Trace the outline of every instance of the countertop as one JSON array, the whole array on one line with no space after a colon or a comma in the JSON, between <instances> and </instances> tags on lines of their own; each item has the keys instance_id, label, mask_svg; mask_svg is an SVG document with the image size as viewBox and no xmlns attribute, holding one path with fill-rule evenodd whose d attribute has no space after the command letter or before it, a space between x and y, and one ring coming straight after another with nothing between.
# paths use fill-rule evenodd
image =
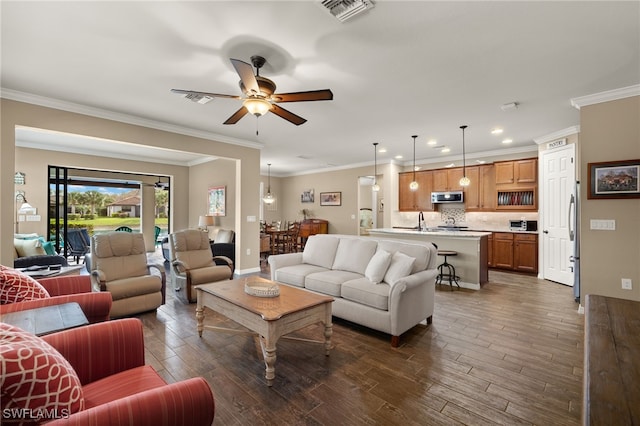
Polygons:
<instances>
[{"instance_id":1,"label":"countertop","mask_svg":"<svg viewBox=\"0 0 640 426\"><path fill-rule=\"evenodd\" d=\"M369 230L369 233L388 234L405 235L420 236L418 235L433 236L439 236L455 238L461 238L476 239L485 236L490 236L490 232L475 231L467 230L457 230L453 231L445 230L431 230L421 231L413 229L385 228L377 228Z\"/></svg>"}]
</instances>

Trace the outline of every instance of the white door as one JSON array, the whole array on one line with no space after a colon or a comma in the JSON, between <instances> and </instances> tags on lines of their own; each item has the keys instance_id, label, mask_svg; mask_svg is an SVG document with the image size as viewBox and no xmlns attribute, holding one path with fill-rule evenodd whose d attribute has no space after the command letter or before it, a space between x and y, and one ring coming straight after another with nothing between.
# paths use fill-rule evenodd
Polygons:
<instances>
[{"instance_id":1,"label":"white door","mask_svg":"<svg viewBox=\"0 0 640 426\"><path fill-rule=\"evenodd\" d=\"M570 260L574 253L573 243L569 238L570 217L569 204L570 199L575 190L575 145L571 144L561 148L542 152L542 182L543 186L541 218L542 231L541 235L542 241L543 278L563 284L573 286L574 282L573 264Z\"/></svg>"}]
</instances>

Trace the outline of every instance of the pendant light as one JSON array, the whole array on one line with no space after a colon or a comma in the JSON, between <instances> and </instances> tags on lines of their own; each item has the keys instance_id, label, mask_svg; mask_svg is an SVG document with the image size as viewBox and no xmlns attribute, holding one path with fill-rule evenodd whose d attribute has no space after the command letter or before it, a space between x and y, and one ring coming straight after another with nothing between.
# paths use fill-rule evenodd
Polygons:
<instances>
[{"instance_id":1,"label":"pendant light","mask_svg":"<svg viewBox=\"0 0 640 426\"><path fill-rule=\"evenodd\" d=\"M462 129L463 153L463 177L459 180L459 185L463 187L466 187L470 185L470 180L466 175L466 168L465 147L465 140L464 136L465 130L467 127L467 125L463 125L459 127Z\"/></svg>"},{"instance_id":2,"label":"pendant light","mask_svg":"<svg viewBox=\"0 0 640 426\"><path fill-rule=\"evenodd\" d=\"M372 191L377 192L380 190L380 186L377 183L377 147L378 143L376 141L374 144L373 142L374 150L374 182L372 186Z\"/></svg>"},{"instance_id":3,"label":"pendant light","mask_svg":"<svg viewBox=\"0 0 640 426\"><path fill-rule=\"evenodd\" d=\"M412 136L413 140L413 181L410 183L409 187L411 191L417 191L419 187L419 185L417 181L416 180L416 176L415 155L415 150L417 134Z\"/></svg>"},{"instance_id":4,"label":"pendant light","mask_svg":"<svg viewBox=\"0 0 640 426\"><path fill-rule=\"evenodd\" d=\"M263 202L266 204L272 204L275 202L275 198L271 192L270 187L270 169L271 163L268 163L268 188L267 193L263 198Z\"/></svg>"}]
</instances>

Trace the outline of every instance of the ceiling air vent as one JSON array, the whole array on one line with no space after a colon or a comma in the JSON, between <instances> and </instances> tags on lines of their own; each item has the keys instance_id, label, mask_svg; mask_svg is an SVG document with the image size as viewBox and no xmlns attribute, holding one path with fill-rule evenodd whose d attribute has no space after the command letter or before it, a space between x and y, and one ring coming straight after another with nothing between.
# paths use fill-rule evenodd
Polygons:
<instances>
[{"instance_id":1,"label":"ceiling air vent","mask_svg":"<svg viewBox=\"0 0 640 426\"><path fill-rule=\"evenodd\" d=\"M341 22L343 22L375 6L371 0L323 0L321 5L325 8L337 19Z\"/></svg>"}]
</instances>

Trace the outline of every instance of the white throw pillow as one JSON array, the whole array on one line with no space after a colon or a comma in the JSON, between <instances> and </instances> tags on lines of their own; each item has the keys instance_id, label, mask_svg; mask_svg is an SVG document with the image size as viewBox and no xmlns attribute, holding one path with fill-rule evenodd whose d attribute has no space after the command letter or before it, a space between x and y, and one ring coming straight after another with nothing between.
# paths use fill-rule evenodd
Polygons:
<instances>
[{"instance_id":1,"label":"white throw pillow","mask_svg":"<svg viewBox=\"0 0 640 426\"><path fill-rule=\"evenodd\" d=\"M406 255L400 252L396 252L392 257L390 265L385 274L384 278L384 282L392 285L399 279L407 276L411 273L413 266L415 262L415 258Z\"/></svg>"},{"instance_id":2,"label":"white throw pillow","mask_svg":"<svg viewBox=\"0 0 640 426\"><path fill-rule=\"evenodd\" d=\"M335 259L330 269L348 271L360 274L364 274L368 264L376 252L377 242L373 240L369 240L345 237L340 239L336 252Z\"/></svg>"},{"instance_id":3,"label":"white throw pillow","mask_svg":"<svg viewBox=\"0 0 640 426\"><path fill-rule=\"evenodd\" d=\"M38 239L28 240L14 239L14 247L20 257L25 257L39 255L45 255L46 253L41 243Z\"/></svg>"},{"instance_id":4,"label":"white throw pillow","mask_svg":"<svg viewBox=\"0 0 640 426\"><path fill-rule=\"evenodd\" d=\"M390 253L384 250L379 250L374 254L366 268L365 273L365 277L370 281L376 284L380 283L384 278L386 272L391 262L392 257Z\"/></svg>"}]
</instances>

